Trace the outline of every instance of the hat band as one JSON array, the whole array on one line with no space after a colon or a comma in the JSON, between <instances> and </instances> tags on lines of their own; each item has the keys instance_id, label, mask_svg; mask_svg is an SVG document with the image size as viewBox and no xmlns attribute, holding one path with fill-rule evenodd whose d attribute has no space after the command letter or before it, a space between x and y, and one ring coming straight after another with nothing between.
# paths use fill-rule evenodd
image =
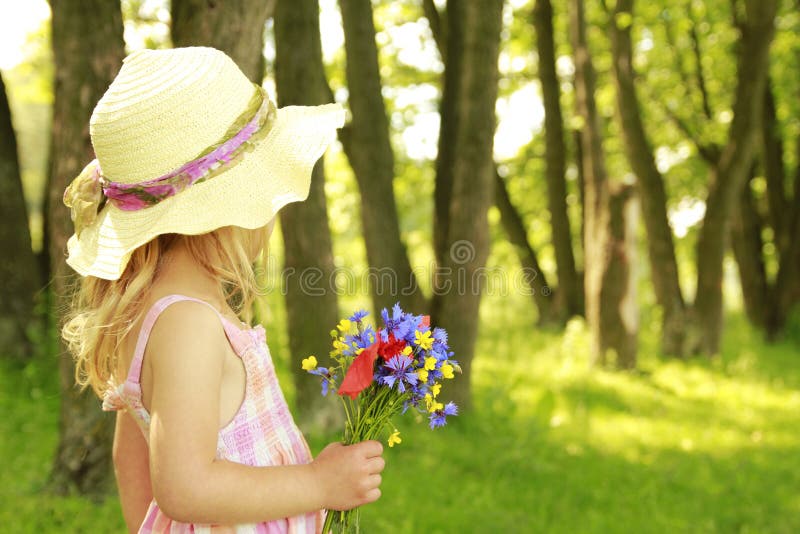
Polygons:
<instances>
[{"instance_id":1,"label":"hat band","mask_svg":"<svg viewBox=\"0 0 800 534\"><path fill-rule=\"evenodd\" d=\"M270 131L276 116L276 108L262 87L254 83L256 90L247 108L226 132L221 141L201 152L199 156L176 169L160 177L136 183L113 182L104 177L97 158L89 163L67 188L64 195L64 202L71 210L76 233L93 222L107 200L123 211L135 211L149 207L175 195L192 185L206 180L227 170L240 160L244 153L252 150L257 142Z\"/></svg>"}]
</instances>

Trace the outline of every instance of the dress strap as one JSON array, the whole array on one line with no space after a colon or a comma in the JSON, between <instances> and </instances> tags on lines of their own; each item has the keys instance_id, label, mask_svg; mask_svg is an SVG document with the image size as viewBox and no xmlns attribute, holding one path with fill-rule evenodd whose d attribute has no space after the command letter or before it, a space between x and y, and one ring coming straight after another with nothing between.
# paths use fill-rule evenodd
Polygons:
<instances>
[{"instance_id":1,"label":"dress strap","mask_svg":"<svg viewBox=\"0 0 800 534\"><path fill-rule=\"evenodd\" d=\"M146 314L141 327L126 381L137 385L140 381L143 359L148 339L158 317L167 307L176 302L183 301L192 301L204 304L213 310L221 320L226 334L232 346L237 354L241 355L242 343L241 336L243 332L238 328L212 305L205 301L197 298L179 294L174 294L163 297L155 302Z\"/></svg>"}]
</instances>

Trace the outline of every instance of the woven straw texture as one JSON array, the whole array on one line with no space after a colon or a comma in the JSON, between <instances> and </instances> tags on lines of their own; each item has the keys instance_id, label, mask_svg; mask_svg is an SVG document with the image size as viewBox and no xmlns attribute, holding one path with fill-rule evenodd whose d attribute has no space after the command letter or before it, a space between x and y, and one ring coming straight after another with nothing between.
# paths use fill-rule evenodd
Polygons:
<instances>
[{"instance_id":1,"label":"woven straw texture","mask_svg":"<svg viewBox=\"0 0 800 534\"><path fill-rule=\"evenodd\" d=\"M153 206L135 211L122 211L109 202L101 210L93 224L68 240L68 264L82 275L116 280L122 274L132 251L162 233L202 234L223 226L233 225L251 229L266 225L285 204L307 199L313 166L336 137L336 130L344 124L344 111L338 103L317 106L289 106L278 109L274 124L254 149L224 172L205 181L199 182ZM90 120L90 133L96 156L106 179L123 183L135 183L159 177L194 159L207 147L219 142L227 130L245 110L253 94L253 85L228 56L212 47L190 47L167 50L142 50L127 56L119 73L97 105Z\"/></svg>"}]
</instances>

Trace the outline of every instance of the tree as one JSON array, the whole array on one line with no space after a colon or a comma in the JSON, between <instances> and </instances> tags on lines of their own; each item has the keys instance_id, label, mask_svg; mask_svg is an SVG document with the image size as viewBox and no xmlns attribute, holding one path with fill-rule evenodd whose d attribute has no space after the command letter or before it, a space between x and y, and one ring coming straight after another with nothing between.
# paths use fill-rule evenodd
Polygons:
<instances>
[{"instance_id":1,"label":"tree","mask_svg":"<svg viewBox=\"0 0 800 534\"><path fill-rule=\"evenodd\" d=\"M514 246L521 265L526 273L524 280L539 312L538 323L543 325L552 323L561 322L565 319L564 311L560 303L555 301L552 288L544 272L540 266L536 252L528 239L527 228L519 211L513 204L504 178L500 176L495 166L494 170L495 180L495 203L500 213L501 223L509 240Z\"/></svg>"},{"instance_id":2,"label":"tree","mask_svg":"<svg viewBox=\"0 0 800 534\"><path fill-rule=\"evenodd\" d=\"M592 358L596 363L607 364L609 352L615 353L617 367L635 368L636 360L637 315L631 268L635 247L632 242L631 197L630 189L616 183L610 184L607 175L602 145L599 117L595 100L595 73L586 36L586 25L583 0L572 0L570 7L570 29L572 38L575 69L576 110L583 123L581 130L581 166L583 175L585 231L584 246L586 316L592 338Z\"/></svg>"},{"instance_id":3,"label":"tree","mask_svg":"<svg viewBox=\"0 0 800 534\"><path fill-rule=\"evenodd\" d=\"M628 150L628 159L639 180L650 243L650 253L657 296L664 311L664 348L671 344L678 354L702 353L711 354L718 352L722 329L722 267L729 236L730 222L748 176L757 147L758 117L761 112L777 2L753 0L731 1L731 16L740 37L736 46L736 80L732 119L723 145L698 135L697 118L709 125L716 121L701 60L702 50L692 7L688 11L690 22L689 39L697 67L693 82L681 59L676 59L676 69L686 88L696 87L703 107L694 111L692 119L688 119L666 105L666 113L692 142L708 167L709 177L706 199L706 210L699 233L696 250L697 288L694 304L686 307L686 317L681 320L681 291L672 267L671 239L665 217L661 214L663 180L653 162L653 153L638 115L641 111L636 99L630 41L630 26L632 22L632 0L624 0L616 3L611 33L619 113ZM665 25L668 42L677 49L674 30L668 20ZM691 108L692 98L686 98L686 107Z\"/></svg>"},{"instance_id":4,"label":"tree","mask_svg":"<svg viewBox=\"0 0 800 534\"><path fill-rule=\"evenodd\" d=\"M311 354L323 354L328 352L328 337L319 335L338 323L338 298L329 283L334 275L334 264L324 185L324 160L321 159L314 168L309 195L305 202L289 204L280 211L280 218L284 244L284 277L290 347L297 397L303 399L297 406L298 417L303 424L315 428L329 428L338 421L339 409L319 394L318 385L301 370L300 360ZM330 102L330 93L325 78L322 60L318 2L314 0L298 0L291 3L281 0L277 4L274 16L275 46L276 50L275 75L279 106L294 105L317 105Z\"/></svg>"},{"instance_id":5,"label":"tree","mask_svg":"<svg viewBox=\"0 0 800 534\"><path fill-rule=\"evenodd\" d=\"M381 92L381 85L372 8L369 0L340 0L344 30L346 57L346 73L352 120L340 133L340 138L356 177L361 195L361 216L369 266L373 275L371 288L374 310L378 311L399 301L404 309L421 313L427 306L410 264L406 248L401 239L393 186L394 170L394 158L389 136L389 125ZM387 280L390 287L384 287Z\"/></svg>"},{"instance_id":6,"label":"tree","mask_svg":"<svg viewBox=\"0 0 800 534\"><path fill-rule=\"evenodd\" d=\"M69 212L62 202L63 192L68 184L94 156L89 135L88 120L94 107L120 68L124 54L122 17L119 3L96 0L51 0L52 18L52 36L55 70L55 98L54 102L51 159L48 187L48 232L52 279L51 287L55 297L55 316L69 305L69 291L78 278L66 265L66 242L73 229ZM59 423L59 441L51 477L52 487L61 494L75 489L85 494L102 494L113 484L111 466L111 444L113 433L113 417L101 411L99 401L89 388L81 393L74 385L74 364L64 346L60 345L59 369L61 380L61 407Z\"/></svg>"},{"instance_id":7,"label":"tree","mask_svg":"<svg viewBox=\"0 0 800 534\"><path fill-rule=\"evenodd\" d=\"M672 233L667 216L667 198L663 178L656 165L651 145L644 128L640 106L634 83L631 31L633 0L618 0L609 23L613 60L613 68L618 114L624 139L624 145L628 161L637 178L637 185L645 223L652 280L657 300L663 312L661 348L664 354L683 356L683 336L686 321L684 300L681 291Z\"/></svg>"},{"instance_id":8,"label":"tree","mask_svg":"<svg viewBox=\"0 0 800 534\"><path fill-rule=\"evenodd\" d=\"M737 212L731 228L734 254L739 270L745 310L750 321L764 330L770 339L776 338L784 328L792 308L800 301L800 211L800 159L796 159L792 191L787 191L787 169L784 163L784 145L776 115L775 99L771 85L768 80L761 121L760 150L760 160L766 184L765 201L767 216L763 215L752 185L755 177L757 165L753 163L748 182L743 189L736 207ZM768 275L763 251L765 243L762 236L768 226L773 230L775 250L777 257L777 271L772 279ZM798 141L796 158L800 158L800 141Z\"/></svg>"},{"instance_id":9,"label":"tree","mask_svg":"<svg viewBox=\"0 0 800 534\"><path fill-rule=\"evenodd\" d=\"M0 277L4 282L0 289L0 299L4 304L0 312L0 357L11 356L25 358L31 355L33 348L25 330L34 320L34 297L41 284L36 258L32 250L26 203L23 192L17 150L16 136L13 128L11 113L2 76L0 75L0 148L0 210L5 216L4 224L0 226L0 245L5 252L0 260Z\"/></svg>"},{"instance_id":10,"label":"tree","mask_svg":"<svg viewBox=\"0 0 800 534\"><path fill-rule=\"evenodd\" d=\"M493 162L495 205L498 209L502 226L515 250L526 275L524 279L538 312L538 324L543 325L563 322L572 315L583 313L582 296L583 292L582 281L577 277L572 249L571 239L564 241L564 228L569 234L569 223L566 212L566 194L562 164L560 181L548 186L548 199L551 209L559 210L563 208L563 212L552 216L551 220L558 219L559 230L553 229L559 275L559 282L564 281L567 285L563 290L549 282L545 273L541 268L536 251L528 239L527 227L521 213L510 197L506 180L500 174L495 163ZM423 7L443 62L447 62L445 29L446 25L432 0L424 0ZM557 112L547 111L546 116L560 118L560 105ZM555 154L551 161L556 162L552 169L558 169L557 159L559 155ZM547 138L552 141L557 137L555 133ZM548 144L548 154L554 149ZM557 132L554 126L551 126L551 132ZM555 171L547 176L556 176ZM552 103L547 101L545 107ZM564 149L562 140L560 148ZM555 150L560 149L555 144ZM560 157L565 157L562 151ZM548 156L548 163L552 159Z\"/></svg>"},{"instance_id":11,"label":"tree","mask_svg":"<svg viewBox=\"0 0 800 534\"><path fill-rule=\"evenodd\" d=\"M706 165L709 177L705 203L706 209L696 246L697 289L694 304L688 307L683 353L718 353L722 329L723 316L722 281L723 260L730 236L730 225L745 184L751 172L751 166L758 147L759 117L762 111L769 60L769 52L774 33L774 21L777 9L777 0L734 0L730 5L730 15L739 37L735 47L736 71L732 118L722 143L701 134L704 130L712 130L716 115L711 102L709 86L700 60L703 56L697 22L690 5L688 12L690 20L689 39L697 63L694 79L686 70L682 61L677 61L676 70L687 87L695 87L700 95L702 109L692 109L692 98L685 98L687 113L679 113L669 106L665 107L667 115L693 144ZM677 49L673 27L666 25L668 42ZM630 19L630 11L623 13L625 19Z\"/></svg>"},{"instance_id":12,"label":"tree","mask_svg":"<svg viewBox=\"0 0 800 534\"><path fill-rule=\"evenodd\" d=\"M173 42L176 47L191 46L210 46L223 51L232 58L247 76L254 82L260 84L264 74L263 44L265 24L267 19L273 12L275 1L253 0L236 0L224 2L217 2L206 0L171 0L171 30Z\"/></svg>"},{"instance_id":13,"label":"tree","mask_svg":"<svg viewBox=\"0 0 800 534\"><path fill-rule=\"evenodd\" d=\"M483 283L481 272L488 256L489 246L487 212L493 200L493 137L495 126L494 110L497 93L497 66L503 2L499 0L467 2L452 0L447 3L447 39L443 94L440 107L441 123L436 171L434 225L434 247L437 264L431 313L431 322L448 330L450 347L457 354L466 378L456 381L453 390L455 400L465 409L469 409L469 371L473 357L478 325L478 311Z\"/></svg>"},{"instance_id":14,"label":"tree","mask_svg":"<svg viewBox=\"0 0 800 534\"><path fill-rule=\"evenodd\" d=\"M742 34L737 53L737 82L732 121L728 134L728 139L715 162L711 165L709 189L706 201L706 211L697 244L697 293L686 335L690 352L718 353L722 328L722 266L725 249L729 236L729 223L734 207L746 180L756 150L758 117L761 112L769 62L768 57L770 45L774 31L774 21L777 5L777 0L745 0L745 15L743 19L738 13L738 2L734 3L735 23Z\"/></svg>"},{"instance_id":15,"label":"tree","mask_svg":"<svg viewBox=\"0 0 800 534\"><path fill-rule=\"evenodd\" d=\"M583 313L583 288L576 269L566 199L567 195L565 173L567 154L564 138L563 120L560 101L561 92L555 66L555 43L553 25L553 10L550 0L537 0L533 12L533 22L536 33L539 78L541 83L543 101L545 112L546 174L549 208L558 279L558 294L565 317Z\"/></svg>"}]
</instances>

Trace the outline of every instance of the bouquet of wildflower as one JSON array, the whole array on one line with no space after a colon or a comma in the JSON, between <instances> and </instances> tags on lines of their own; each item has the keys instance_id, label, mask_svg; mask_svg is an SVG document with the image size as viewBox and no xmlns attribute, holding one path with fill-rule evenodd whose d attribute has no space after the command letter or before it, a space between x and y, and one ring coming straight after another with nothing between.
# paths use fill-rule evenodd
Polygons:
<instances>
[{"instance_id":1,"label":"bouquet of wildflower","mask_svg":"<svg viewBox=\"0 0 800 534\"><path fill-rule=\"evenodd\" d=\"M445 425L447 416L457 415L457 406L451 402L444 404L438 400L443 379L454 379L454 373L462 371L448 347L446 330L439 328L431 328L429 316L415 315L401 311L399 304L395 304L390 314L386 308L381 311L383 327L377 330L363 321L368 312L361 310L342 320L331 333L333 349L330 353L332 363L326 367L319 367L315 356L310 356L302 361L302 369L321 378L323 396L335 389L343 402L346 418L343 443L347 445L386 436L390 448L401 442L400 433L391 421L393 417L411 408L427 415L430 429ZM322 531L327 534L332 527L338 532L358 531L358 509L347 511L329 511Z\"/></svg>"}]
</instances>

